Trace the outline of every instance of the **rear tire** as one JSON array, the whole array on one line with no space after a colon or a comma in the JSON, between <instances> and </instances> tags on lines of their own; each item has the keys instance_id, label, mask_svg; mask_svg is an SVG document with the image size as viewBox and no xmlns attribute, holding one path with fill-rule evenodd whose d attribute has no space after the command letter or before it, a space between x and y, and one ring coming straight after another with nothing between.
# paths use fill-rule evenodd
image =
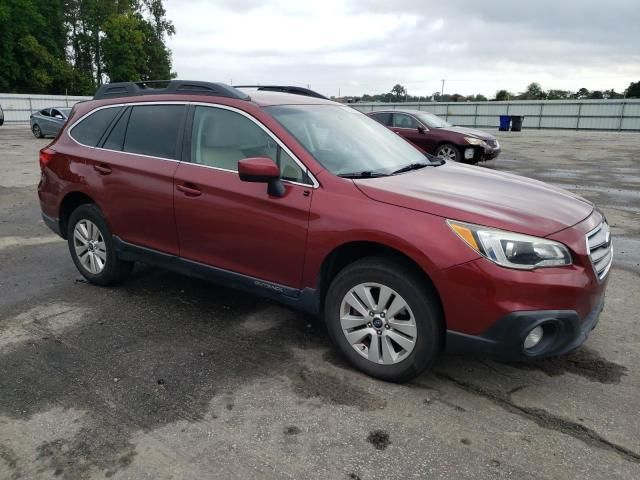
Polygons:
<instances>
[{"instance_id":1,"label":"rear tire","mask_svg":"<svg viewBox=\"0 0 640 480\"><path fill-rule=\"evenodd\" d=\"M111 233L99 208L94 204L83 204L74 210L70 216L68 223L67 235L69 250L74 263L79 271L90 283L103 286L113 285L122 282L129 274L134 266L133 262L123 261L118 258L115 250Z\"/></svg>"},{"instance_id":2,"label":"rear tire","mask_svg":"<svg viewBox=\"0 0 640 480\"><path fill-rule=\"evenodd\" d=\"M435 156L443 159L448 161L461 162L462 164L463 160L462 155L459 148L452 144L443 144L436 149Z\"/></svg>"},{"instance_id":3,"label":"rear tire","mask_svg":"<svg viewBox=\"0 0 640 480\"><path fill-rule=\"evenodd\" d=\"M43 138L44 136L39 125L35 124L32 127L32 132L36 138Z\"/></svg>"},{"instance_id":4,"label":"rear tire","mask_svg":"<svg viewBox=\"0 0 640 480\"><path fill-rule=\"evenodd\" d=\"M371 376L387 381L400 382L406 381L420 374L436 359L442 348L443 320L439 304L431 288L424 279L412 269L401 263L385 257L368 257L348 265L333 280L327 293L325 304L325 319L330 337L342 355L355 367Z\"/></svg>"}]
</instances>

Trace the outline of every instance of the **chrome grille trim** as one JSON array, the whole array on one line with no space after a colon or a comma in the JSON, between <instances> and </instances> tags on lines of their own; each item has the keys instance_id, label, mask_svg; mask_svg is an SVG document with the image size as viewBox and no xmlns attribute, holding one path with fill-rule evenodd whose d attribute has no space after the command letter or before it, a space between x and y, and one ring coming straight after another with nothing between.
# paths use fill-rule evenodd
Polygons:
<instances>
[{"instance_id":1,"label":"chrome grille trim","mask_svg":"<svg viewBox=\"0 0 640 480\"><path fill-rule=\"evenodd\" d=\"M609 226L606 221L603 221L593 230L586 234L586 244L588 253L595 273L599 280L603 280L609 272L613 259L613 248L610 233Z\"/></svg>"}]
</instances>

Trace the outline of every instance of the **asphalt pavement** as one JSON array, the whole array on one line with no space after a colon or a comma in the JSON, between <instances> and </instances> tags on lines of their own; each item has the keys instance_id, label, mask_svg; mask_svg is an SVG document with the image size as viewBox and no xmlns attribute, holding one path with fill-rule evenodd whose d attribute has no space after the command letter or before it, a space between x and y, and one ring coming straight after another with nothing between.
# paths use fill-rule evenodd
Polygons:
<instances>
[{"instance_id":1,"label":"asphalt pavement","mask_svg":"<svg viewBox=\"0 0 640 480\"><path fill-rule=\"evenodd\" d=\"M382 383L351 369L337 356L320 321L267 300L146 266L137 266L130 280L113 289L88 285L72 265L66 245L42 224L36 190L39 174L37 151L49 142L33 138L26 126L0 126L0 479L89 478L136 479L432 479L447 478L590 479L640 479L640 334L637 327L640 308L640 133L617 133L531 130L498 134L504 150L499 158L480 167L512 172L559 185L596 202L608 217L614 237L615 258L600 324L583 347L568 356L525 364L505 364L482 359L444 356L431 371L405 385Z\"/></svg>"}]
</instances>

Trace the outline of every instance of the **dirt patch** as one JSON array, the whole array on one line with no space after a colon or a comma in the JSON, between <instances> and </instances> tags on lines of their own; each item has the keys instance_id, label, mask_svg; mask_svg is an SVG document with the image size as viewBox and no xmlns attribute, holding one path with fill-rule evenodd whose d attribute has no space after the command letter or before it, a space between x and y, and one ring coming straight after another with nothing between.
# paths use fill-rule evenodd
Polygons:
<instances>
[{"instance_id":1,"label":"dirt patch","mask_svg":"<svg viewBox=\"0 0 640 480\"><path fill-rule=\"evenodd\" d=\"M298 395L304 398L309 398L318 397L325 403L336 405L356 406L362 410L372 410L384 408L387 402L344 379L330 373L318 371L312 371L303 366L296 375L290 376L293 386L294 392Z\"/></svg>"},{"instance_id":2,"label":"dirt patch","mask_svg":"<svg viewBox=\"0 0 640 480\"><path fill-rule=\"evenodd\" d=\"M373 445L376 449L381 450L385 450L391 443L389 433L383 430L375 430L371 432L367 438L367 441Z\"/></svg>"},{"instance_id":3,"label":"dirt patch","mask_svg":"<svg viewBox=\"0 0 640 480\"><path fill-rule=\"evenodd\" d=\"M519 369L533 369L541 371L550 376L557 376L567 373L575 374L583 377L589 380L606 384L619 384L622 376L626 376L628 370L625 366L609 361L604 358L597 352L587 347L583 347L563 357L558 357L534 360L527 362L523 362L509 363Z\"/></svg>"},{"instance_id":4,"label":"dirt patch","mask_svg":"<svg viewBox=\"0 0 640 480\"><path fill-rule=\"evenodd\" d=\"M285 426L284 433L286 435L297 435L301 433L301 431L299 427L295 426L287 426L286 428Z\"/></svg>"}]
</instances>

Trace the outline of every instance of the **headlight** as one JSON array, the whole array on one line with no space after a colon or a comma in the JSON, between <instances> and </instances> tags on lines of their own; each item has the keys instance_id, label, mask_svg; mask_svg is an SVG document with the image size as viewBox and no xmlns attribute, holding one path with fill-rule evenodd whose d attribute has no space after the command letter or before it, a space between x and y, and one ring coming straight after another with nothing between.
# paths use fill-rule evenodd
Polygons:
<instances>
[{"instance_id":1,"label":"headlight","mask_svg":"<svg viewBox=\"0 0 640 480\"><path fill-rule=\"evenodd\" d=\"M567 247L558 242L541 238L465 223L447 220L449 227L473 249L495 263L504 267L518 269L532 269L542 267L551 267L571 265L572 261L571 255Z\"/></svg>"},{"instance_id":2,"label":"headlight","mask_svg":"<svg viewBox=\"0 0 640 480\"><path fill-rule=\"evenodd\" d=\"M470 144L473 145L485 146L486 144L484 140L478 138L472 137L464 137L465 141Z\"/></svg>"}]
</instances>

